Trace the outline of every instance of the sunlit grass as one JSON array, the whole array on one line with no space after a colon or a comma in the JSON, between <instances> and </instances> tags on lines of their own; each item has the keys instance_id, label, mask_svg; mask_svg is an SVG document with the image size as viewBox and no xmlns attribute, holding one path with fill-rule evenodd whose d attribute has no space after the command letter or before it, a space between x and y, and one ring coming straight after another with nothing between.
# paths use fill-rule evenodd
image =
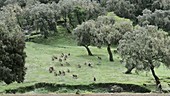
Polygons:
<instances>
[{"instance_id":1,"label":"sunlit grass","mask_svg":"<svg viewBox=\"0 0 170 96\"><path fill-rule=\"evenodd\" d=\"M7 85L2 82L0 84L0 92L4 92L7 89L11 89L32 85L39 82L43 82L61 84L78 85L82 84L83 85L94 83L93 78L95 76L97 80L95 83L120 83L131 84L135 84L143 86L143 84L153 85L155 84L152 76L150 72L149 72L146 77L146 72L139 72L139 74L136 74L133 70L133 74L124 74L122 73L126 71L126 69L123 64L119 63L120 58L118 54L114 54L114 56L115 62L109 62L106 47L101 47L103 48L99 49L95 47L90 47L91 51L93 52L95 56L87 56L87 54L85 48L80 46L76 46L76 42L72 39L70 39L71 35L64 35L60 36L56 36L49 38L46 40L42 40L40 39L38 43L28 42L26 44L26 48L25 50L27 54L26 63L26 67L28 68L26 73L25 82L20 84L15 83L8 85ZM156 73L161 79L162 85L163 83L163 88L169 88L168 83L170 83L170 79L167 78L170 77L170 70L169 70L164 66L159 67L161 68L156 69ZM71 55L68 59L67 61L72 65L70 66L60 66L59 60L53 61L51 59L53 55L57 56L61 56L61 52L66 54L71 53ZM53 66L58 73L59 70L63 71L67 71L65 70L70 69L71 71L70 73L66 73L66 76L54 76L54 74L48 72L49 66ZM32 93L37 93L43 90L44 93L49 93L44 89L37 89ZM91 68L86 65L83 64L86 62L92 62L93 66L93 68ZM98 61L97 56L103 57L102 58L101 65L97 65ZM72 74L76 74L78 75L78 79L74 79L72 78ZM80 68L76 67L79 63L82 67ZM153 91L153 87L149 86L148 87L148 88L152 88ZM112 50L114 49L113 47Z\"/></svg>"}]
</instances>

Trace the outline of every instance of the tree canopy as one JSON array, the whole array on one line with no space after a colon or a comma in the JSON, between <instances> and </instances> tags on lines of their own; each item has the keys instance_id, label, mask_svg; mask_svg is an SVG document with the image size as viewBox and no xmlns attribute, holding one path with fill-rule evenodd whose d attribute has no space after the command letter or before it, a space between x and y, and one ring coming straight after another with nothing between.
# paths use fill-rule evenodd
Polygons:
<instances>
[{"instance_id":1,"label":"tree canopy","mask_svg":"<svg viewBox=\"0 0 170 96\"><path fill-rule=\"evenodd\" d=\"M20 27L17 23L16 14L14 11L16 7L12 5L8 5L8 6L3 8L3 11L0 12L1 15L0 20L1 20L0 25L0 80L6 82L4 83L9 84L16 81L16 82L20 83L24 81L25 73L26 70L25 65L25 61L26 53L24 52L25 44L25 39Z\"/></svg>"},{"instance_id":2,"label":"tree canopy","mask_svg":"<svg viewBox=\"0 0 170 96\"><path fill-rule=\"evenodd\" d=\"M169 38L167 34L164 32L160 30L157 29L159 28L152 26L148 26L144 27L138 27L133 31L125 33L125 34L122 39L119 43L118 49L125 64L127 68L131 68L133 67L137 69L138 70L151 70L153 76L154 76L156 83L156 84L158 87L158 89L162 90L161 84L158 77L156 75L154 69L155 67L159 67L161 63L162 64L167 65L165 66L170 67L169 63L168 63L170 59L169 55L168 55L170 51L168 47L169 47L168 41L169 43Z\"/></svg>"}]
</instances>

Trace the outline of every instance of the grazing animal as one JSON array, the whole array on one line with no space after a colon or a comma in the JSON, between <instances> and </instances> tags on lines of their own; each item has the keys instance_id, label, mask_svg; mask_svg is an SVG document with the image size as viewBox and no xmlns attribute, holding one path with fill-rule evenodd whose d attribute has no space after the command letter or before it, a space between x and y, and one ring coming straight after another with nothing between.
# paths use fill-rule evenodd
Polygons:
<instances>
[{"instance_id":1,"label":"grazing animal","mask_svg":"<svg viewBox=\"0 0 170 96\"><path fill-rule=\"evenodd\" d=\"M62 72L63 76L65 76L65 72L63 70Z\"/></svg>"},{"instance_id":2,"label":"grazing animal","mask_svg":"<svg viewBox=\"0 0 170 96\"><path fill-rule=\"evenodd\" d=\"M72 74L74 75L72 75L74 79L77 79L78 77L79 76Z\"/></svg>"},{"instance_id":3,"label":"grazing animal","mask_svg":"<svg viewBox=\"0 0 170 96\"><path fill-rule=\"evenodd\" d=\"M102 58L98 56L98 59L101 60L102 60Z\"/></svg>"},{"instance_id":4,"label":"grazing animal","mask_svg":"<svg viewBox=\"0 0 170 96\"><path fill-rule=\"evenodd\" d=\"M68 53L68 57L69 56L72 54Z\"/></svg>"},{"instance_id":5,"label":"grazing animal","mask_svg":"<svg viewBox=\"0 0 170 96\"><path fill-rule=\"evenodd\" d=\"M78 64L78 68L81 68L81 66L82 65Z\"/></svg>"},{"instance_id":6,"label":"grazing animal","mask_svg":"<svg viewBox=\"0 0 170 96\"><path fill-rule=\"evenodd\" d=\"M60 65L60 66L64 66L61 62Z\"/></svg>"},{"instance_id":7,"label":"grazing animal","mask_svg":"<svg viewBox=\"0 0 170 96\"><path fill-rule=\"evenodd\" d=\"M61 73L63 72L59 71L59 75L63 74Z\"/></svg>"},{"instance_id":8,"label":"grazing animal","mask_svg":"<svg viewBox=\"0 0 170 96\"><path fill-rule=\"evenodd\" d=\"M51 73L55 70L54 69L53 67L49 67L49 73Z\"/></svg>"},{"instance_id":9,"label":"grazing animal","mask_svg":"<svg viewBox=\"0 0 170 96\"><path fill-rule=\"evenodd\" d=\"M66 61L68 59L64 57L64 61Z\"/></svg>"},{"instance_id":10,"label":"grazing animal","mask_svg":"<svg viewBox=\"0 0 170 96\"><path fill-rule=\"evenodd\" d=\"M70 73L70 71L71 70L67 69L67 72Z\"/></svg>"},{"instance_id":11,"label":"grazing animal","mask_svg":"<svg viewBox=\"0 0 170 96\"><path fill-rule=\"evenodd\" d=\"M91 63L89 63L88 66L92 68L93 67Z\"/></svg>"},{"instance_id":12,"label":"grazing animal","mask_svg":"<svg viewBox=\"0 0 170 96\"><path fill-rule=\"evenodd\" d=\"M84 65L87 65L87 62L85 62Z\"/></svg>"},{"instance_id":13,"label":"grazing animal","mask_svg":"<svg viewBox=\"0 0 170 96\"><path fill-rule=\"evenodd\" d=\"M52 61L54 61L54 57L52 57Z\"/></svg>"},{"instance_id":14,"label":"grazing animal","mask_svg":"<svg viewBox=\"0 0 170 96\"><path fill-rule=\"evenodd\" d=\"M96 78L94 76L93 81L96 81Z\"/></svg>"},{"instance_id":15,"label":"grazing animal","mask_svg":"<svg viewBox=\"0 0 170 96\"><path fill-rule=\"evenodd\" d=\"M64 58L68 58L67 54L66 56L65 54Z\"/></svg>"},{"instance_id":16,"label":"grazing animal","mask_svg":"<svg viewBox=\"0 0 170 96\"><path fill-rule=\"evenodd\" d=\"M62 59L60 57L59 62L62 62Z\"/></svg>"},{"instance_id":17,"label":"grazing animal","mask_svg":"<svg viewBox=\"0 0 170 96\"><path fill-rule=\"evenodd\" d=\"M70 63L66 62L66 65L70 66Z\"/></svg>"},{"instance_id":18,"label":"grazing animal","mask_svg":"<svg viewBox=\"0 0 170 96\"><path fill-rule=\"evenodd\" d=\"M58 76L57 72L54 72L54 76Z\"/></svg>"},{"instance_id":19,"label":"grazing animal","mask_svg":"<svg viewBox=\"0 0 170 96\"><path fill-rule=\"evenodd\" d=\"M53 56L54 59L58 59L58 57L57 56Z\"/></svg>"},{"instance_id":20,"label":"grazing animal","mask_svg":"<svg viewBox=\"0 0 170 96\"><path fill-rule=\"evenodd\" d=\"M59 57L63 58L64 57L64 53L61 53L61 56Z\"/></svg>"}]
</instances>

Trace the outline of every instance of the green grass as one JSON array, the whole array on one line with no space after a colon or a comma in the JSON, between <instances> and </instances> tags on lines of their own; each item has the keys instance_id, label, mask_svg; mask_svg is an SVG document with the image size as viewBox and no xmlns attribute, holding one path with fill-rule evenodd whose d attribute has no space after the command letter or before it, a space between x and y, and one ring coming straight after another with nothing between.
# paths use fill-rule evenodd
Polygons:
<instances>
[{"instance_id":1,"label":"green grass","mask_svg":"<svg viewBox=\"0 0 170 96\"><path fill-rule=\"evenodd\" d=\"M76 46L76 42L72 39L71 40L71 36L65 33L58 36L51 37L46 40L40 39L36 42L38 43L28 42L26 44L26 48L25 50L27 54L26 63L27 70L24 83L19 84L17 83L13 83L9 85L7 85L2 82L0 84L0 92L4 92L7 89L13 89L26 86L33 85L36 83L43 82L60 84L79 85L79 84L83 85L87 85L93 83L93 77L94 75L97 79L96 83L116 83L135 84L143 86L144 83L149 85L151 85L147 87L153 90L156 87L152 86L155 84L152 76L150 72L149 71L148 76L146 76L146 72L139 72L139 75L137 74L133 71L133 74L128 75L122 73L126 71L126 69L123 64L119 63L120 58L118 54L114 54L114 56L115 62L109 62L106 47L101 47L103 48L99 49L95 47L90 47L91 50L96 56L87 56L87 54L85 48L80 46ZM158 75L161 79L161 83L162 81L163 88L169 88L168 83L170 83L170 77L169 80L170 74L169 75L170 71L164 66L159 67L161 68L156 69L157 76ZM60 66L59 62L57 60L52 62L51 58L53 55L60 56L61 53L71 53L71 55L68 59L67 61L72 65L70 66ZM50 66L54 66L56 71L62 70L65 71L70 68L71 72L72 73L66 73L66 76L57 76L57 77L47 71ZM49 93L48 91L42 88L43 89L37 89L30 92L28 93ZM90 67L84 65L84 62L92 62L93 66L93 68L88 68ZM100 56L102 57L102 63L101 65L97 65L98 61L97 56ZM72 74L76 74L78 75L78 79L74 79L72 78ZM82 68L77 68L77 64L81 64ZM74 92L74 89L73 91L67 90L70 92ZM64 90L66 89L62 89L60 90ZM112 50L114 49L113 47Z\"/></svg>"}]
</instances>

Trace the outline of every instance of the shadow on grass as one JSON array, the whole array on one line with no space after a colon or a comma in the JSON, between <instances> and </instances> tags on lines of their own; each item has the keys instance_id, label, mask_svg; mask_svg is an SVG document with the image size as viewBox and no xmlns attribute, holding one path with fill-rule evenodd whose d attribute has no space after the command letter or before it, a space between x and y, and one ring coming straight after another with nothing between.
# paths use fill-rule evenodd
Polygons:
<instances>
[{"instance_id":1,"label":"shadow on grass","mask_svg":"<svg viewBox=\"0 0 170 96\"><path fill-rule=\"evenodd\" d=\"M140 86L139 85L129 84L113 83L95 83L88 85L69 85L61 84L49 83L45 83L41 82L43 83L38 83L34 85L30 86L22 87L20 87L16 89L11 89L5 90L5 93L15 94L16 93L24 93L33 91L37 89L43 88L43 90L46 90L48 92L53 92L64 93L68 93L68 89L72 94L75 90L79 90L84 92L101 93L111 93L110 89L112 85L113 86L119 86L124 89L123 90L122 92L126 92L141 93L147 93L152 91L148 89ZM64 89L66 90L61 90Z\"/></svg>"}]
</instances>

